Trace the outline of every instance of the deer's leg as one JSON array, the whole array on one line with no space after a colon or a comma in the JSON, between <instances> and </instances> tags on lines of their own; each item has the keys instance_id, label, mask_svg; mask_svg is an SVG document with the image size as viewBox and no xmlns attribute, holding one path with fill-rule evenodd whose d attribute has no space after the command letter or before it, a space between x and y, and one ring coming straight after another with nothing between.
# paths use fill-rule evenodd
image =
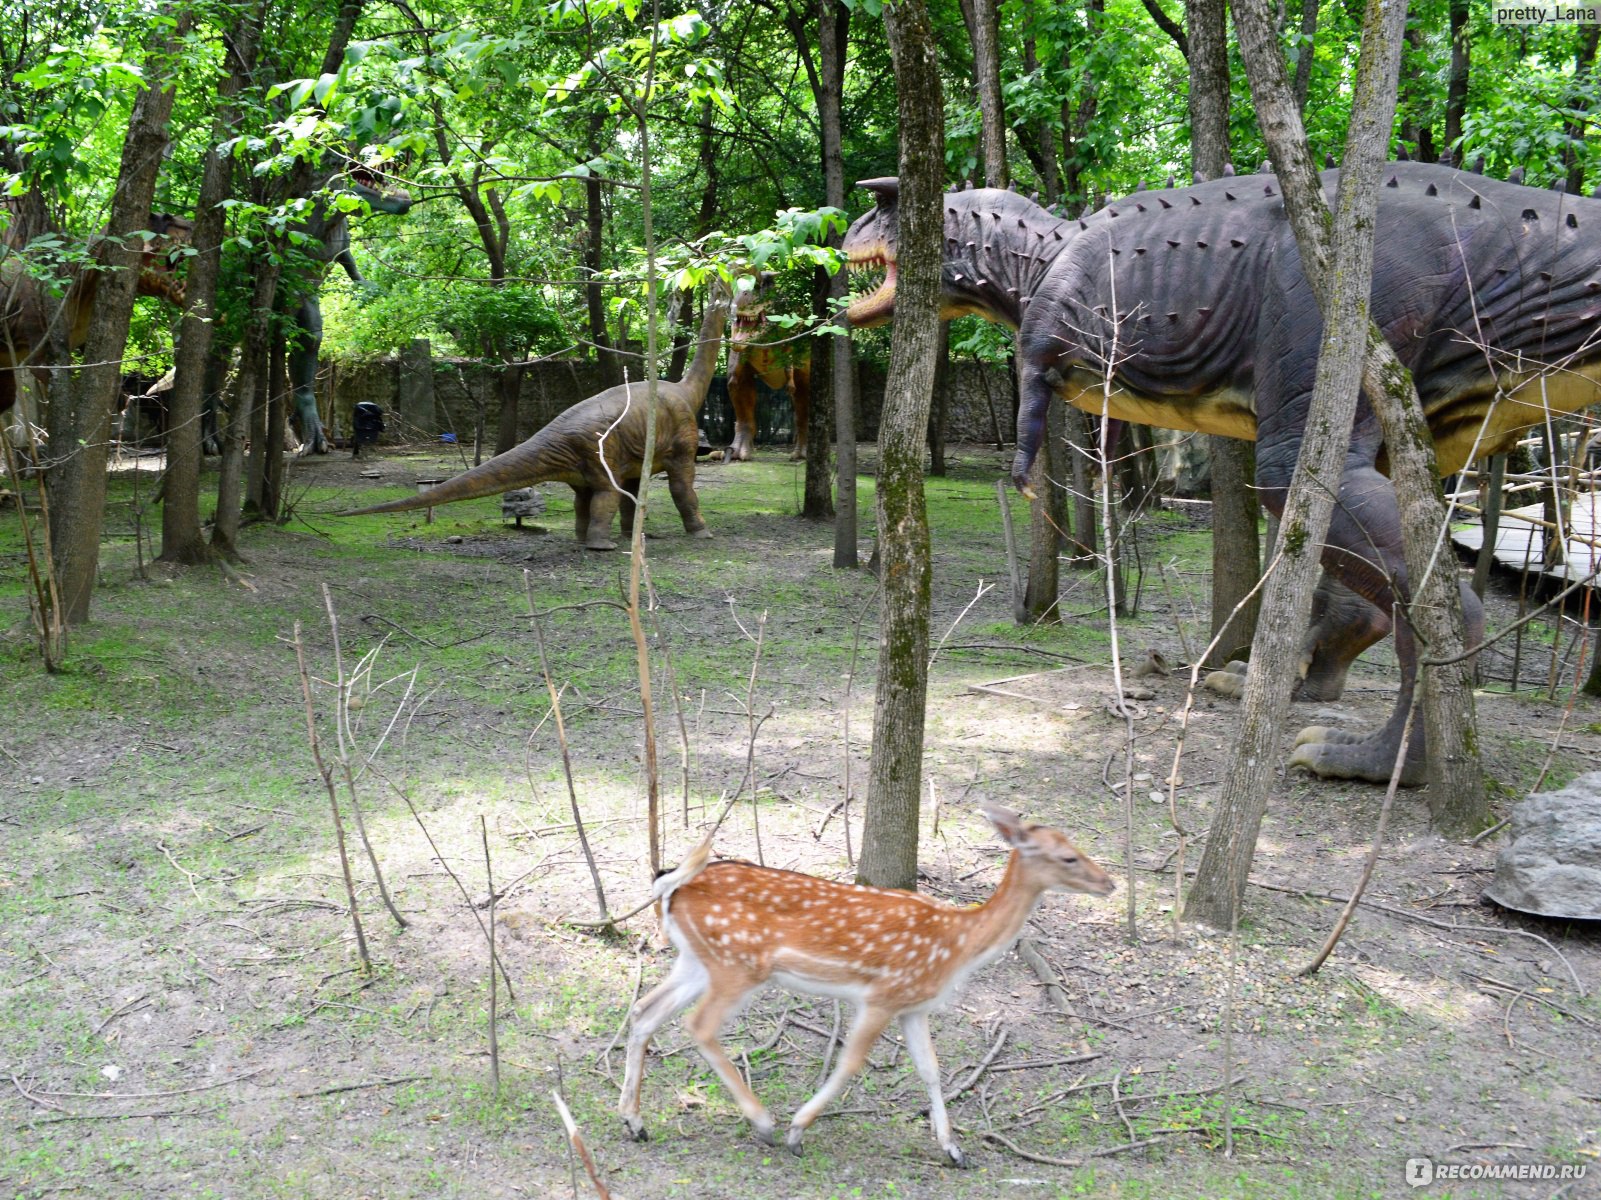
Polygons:
<instances>
[{"instance_id":1,"label":"deer's leg","mask_svg":"<svg viewBox=\"0 0 1601 1200\"><path fill-rule=\"evenodd\" d=\"M953 1137L943 1098L940 1073L926 1013L908 1013L899 1018L908 1052L929 1094L931 1125L936 1139L953 1165L961 1167L966 1165L965 1157Z\"/></svg>"},{"instance_id":2,"label":"deer's leg","mask_svg":"<svg viewBox=\"0 0 1601 1200\"><path fill-rule=\"evenodd\" d=\"M849 1081L860 1069L873 1045L887 1025L892 1015L889 1011L864 1003L858 1010L849 1035L834 1069L820 1089L795 1115L785 1143L793 1154L800 1155L804 1132L823 1110L844 1088Z\"/></svg>"},{"instance_id":3,"label":"deer's leg","mask_svg":"<svg viewBox=\"0 0 1601 1200\"><path fill-rule=\"evenodd\" d=\"M707 985L707 975L700 963L688 955L680 954L669 977L636 1003L632 1011L626 1053L626 1071L618 1110L633 1138L642 1142L648 1136L639 1113L640 1093L645 1056L652 1036L662 1025L700 997Z\"/></svg>"},{"instance_id":4,"label":"deer's leg","mask_svg":"<svg viewBox=\"0 0 1601 1200\"><path fill-rule=\"evenodd\" d=\"M717 1035L724 1021L756 984L755 980L721 991L711 990L685 1023L704 1056L730 1092L759 1139L769 1145L774 1144L774 1121L767 1109L750 1090L718 1040Z\"/></svg>"}]
</instances>

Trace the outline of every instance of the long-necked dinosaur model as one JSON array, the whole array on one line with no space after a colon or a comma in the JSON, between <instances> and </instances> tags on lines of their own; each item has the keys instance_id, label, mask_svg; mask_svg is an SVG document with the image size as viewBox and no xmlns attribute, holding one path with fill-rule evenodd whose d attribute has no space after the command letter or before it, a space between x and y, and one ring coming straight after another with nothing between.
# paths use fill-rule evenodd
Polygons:
<instances>
[{"instance_id":1,"label":"long-necked dinosaur model","mask_svg":"<svg viewBox=\"0 0 1601 1200\"><path fill-rule=\"evenodd\" d=\"M729 461L748 461L752 456L756 431L757 380L773 391L789 390L795 419L794 448L790 457L795 460L805 459L810 403L810 338L781 342L782 332L768 320L768 310L772 301L774 273L764 271L751 280L742 279L736 286L733 323L729 339L728 392L735 419L735 436L729 451Z\"/></svg>"},{"instance_id":2,"label":"long-necked dinosaur model","mask_svg":"<svg viewBox=\"0 0 1601 1200\"><path fill-rule=\"evenodd\" d=\"M52 321L63 326L69 350L85 344L103 271L75 263L64 268L66 293L58 305L51 301L44 283L27 269L28 245L34 239L50 232L25 228L13 222L0 237L0 413L10 409L16 399L17 372L34 367L40 362L52 335ZM181 248L188 243L193 227L190 221L168 214L152 214L140 264L137 293L162 297L181 308L185 299L184 283L177 272L182 260ZM20 206L7 206L14 217L20 217Z\"/></svg>"},{"instance_id":3,"label":"long-necked dinosaur model","mask_svg":"<svg viewBox=\"0 0 1601 1200\"><path fill-rule=\"evenodd\" d=\"M646 384L636 380L599 393L563 411L527 441L442 484L412 497L345 513L349 515L405 511L491 495L550 481L568 484L575 491L576 537L591 550L615 550L611 532L612 519L621 506L624 537L631 535L635 495L643 468ZM657 384L655 445L650 471L666 473L670 493L687 532L697 538L710 538L694 488L695 454L699 441L697 418L713 374L731 304L726 290L715 284L707 300L696 352L680 381ZM600 459L603 436L605 466Z\"/></svg>"},{"instance_id":4,"label":"long-necked dinosaur model","mask_svg":"<svg viewBox=\"0 0 1601 1200\"><path fill-rule=\"evenodd\" d=\"M974 313L1017 328L1023 390L1014 481L1023 486L1053 396L1098 414L1104 374L1114 377L1108 412L1115 418L1257 441L1257 484L1270 511L1281 511L1305 428L1322 326L1273 175L1261 174L1135 194L1081 220L1064 220L1013 193L984 189L951 193L944 198L943 314ZM1395 163L1385 169L1378 210L1371 315L1414 377L1445 473L1504 448L1551 410L1574 412L1601 399L1601 202L1489 179L1433 164ZM1305 655L1325 694L1336 693L1351 659L1389 630L1393 601L1407 589L1398 516L1377 420L1364 399L1359 410L1322 563L1343 588L1328 589ZM1415 682L1418 655L1404 621L1395 638L1402 679L1397 707L1383 728L1365 739L1319 727L1303 731L1292 762L1324 776L1386 781L1398 749ZM883 286L852 304L852 325L880 324L894 312L898 188L894 179L867 180L878 206L853 224L843 246L853 266L889 268ZM1420 722L1411 737L1405 781L1422 782L1425 754ZM1471 642L1482 627L1482 609L1464 587ZM1338 172L1324 173L1324 189L1332 195Z\"/></svg>"}]
</instances>

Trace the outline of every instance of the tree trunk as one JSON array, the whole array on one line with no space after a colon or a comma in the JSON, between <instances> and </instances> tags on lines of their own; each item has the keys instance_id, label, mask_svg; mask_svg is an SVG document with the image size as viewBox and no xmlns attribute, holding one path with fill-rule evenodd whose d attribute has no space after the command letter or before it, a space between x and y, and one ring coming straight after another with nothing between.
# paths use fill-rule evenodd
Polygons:
<instances>
[{"instance_id":1,"label":"tree trunk","mask_svg":"<svg viewBox=\"0 0 1601 1200\"><path fill-rule=\"evenodd\" d=\"M1601 43L1601 26L1590 24L1582 29L1575 58L1572 93L1568 102L1572 113L1564 124L1564 131L1569 141L1563 152L1563 159L1566 166L1566 190L1571 194L1584 195L1585 172L1583 160L1578 153L1583 147L1588 125L1589 98L1598 47Z\"/></svg>"},{"instance_id":2,"label":"tree trunk","mask_svg":"<svg viewBox=\"0 0 1601 1200\"><path fill-rule=\"evenodd\" d=\"M193 21L193 9L168 2L161 10L160 34L145 57L144 74L150 82L134 101L123 149L106 237L99 244L98 260L105 269L99 284L92 322L83 349L84 367L74 374L68 410L59 426L67 437L56 444L58 455L72 447L51 474L51 537L64 624L78 625L88 621L95 583L106 496L106 470L111 424L120 388L121 366L135 298L140 251L129 235L148 226L157 174L168 144L167 124L174 104L173 57Z\"/></svg>"},{"instance_id":3,"label":"tree trunk","mask_svg":"<svg viewBox=\"0 0 1601 1200\"><path fill-rule=\"evenodd\" d=\"M1065 405L1053 404L1047 412L1045 432L1030 481L1037 498L1030 506L1031 534L1031 556L1024 605L1027 617L1033 623L1060 624L1059 599L1059 562L1063 533L1067 528L1066 490L1063 483Z\"/></svg>"},{"instance_id":4,"label":"tree trunk","mask_svg":"<svg viewBox=\"0 0 1601 1200\"><path fill-rule=\"evenodd\" d=\"M284 489L286 455L285 450L285 435L288 428L288 411L292 390L287 367L286 347L283 339L272 339L263 406L267 415L263 479L259 515L262 520L276 522L280 519Z\"/></svg>"},{"instance_id":5,"label":"tree trunk","mask_svg":"<svg viewBox=\"0 0 1601 1200\"><path fill-rule=\"evenodd\" d=\"M802 514L805 519L821 521L833 519L835 515L831 473L832 446L828 428L832 414L833 336L821 335L810 338L810 399L807 416L805 481ZM814 319L825 319L829 314L829 301L833 291L831 279L823 268L816 268L813 279L812 302Z\"/></svg>"},{"instance_id":6,"label":"tree trunk","mask_svg":"<svg viewBox=\"0 0 1601 1200\"><path fill-rule=\"evenodd\" d=\"M1304 112L1309 94L1311 75L1314 58L1316 33L1319 16L1320 0L1302 0L1300 23L1301 44L1298 49L1293 87L1294 102L1298 113Z\"/></svg>"},{"instance_id":7,"label":"tree trunk","mask_svg":"<svg viewBox=\"0 0 1601 1200\"><path fill-rule=\"evenodd\" d=\"M598 275L604 264L604 244L605 220L601 180L592 173L585 180L586 215L586 234L583 257L586 306L590 339L595 345L604 385L609 388L624 383L623 359L612 348L606 319L604 293ZM591 158L597 157L607 148L603 136L608 114L599 109L589 117L587 147Z\"/></svg>"},{"instance_id":8,"label":"tree trunk","mask_svg":"<svg viewBox=\"0 0 1601 1200\"><path fill-rule=\"evenodd\" d=\"M233 137L240 113L235 99L253 71L263 20L261 5L239 17L230 36L224 38L228 71L217 80L217 102L194 220L193 250L187 269L187 307L177 339L174 386L168 398L167 464L163 504L161 561L193 565L210 561L213 556L205 541L199 520L199 487L202 461L203 419L207 365L212 349L222 242L225 235L227 211L221 204L231 193L231 160L220 148Z\"/></svg>"},{"instance_id":9,"label":"tree trunk","mask_svg":"<svg viewBox=\"0 0 1601 1200\"><path fill-rule=\"evenodd\" d=\"M1232 9L1259 121L1270 149L1309 283L1317 293L1326 274L1338 283L1318 298L1324 310L1324 329L1311 406L1295 471L1282 515L1278 566L1267 583L1263 606L1274 618L1258 625L1244 697L1242 720L1196 878L1185 905L1185 917L1228 929L1235 926L1277 760L1290 698L1289 680L1310 615L1312 595L1357 407L1368 313L1378 181L1394 113L1405 6L1370 0L1364 29L1356 92L1333 228L1332 269L1322 270L1322 227L1314 200L1322 200L1317 175L1285 72L1267 0L1235 0Z\"/></svg>"},{"instance_id":10,"label":"tree trunk","mask_svg":"<svg viewBox=\"0 0 1601 1200\"><path fill-rule=\"evenodd\" d=\"M274 255L258 258L250 309L233 390L232 406L223 432L216 508L210 545L213 552L230 561L239 561L238 536L241 519L241 491L245 442L262 377L267 368L267 347L271 317L280 271Z\"/></svg>"},{"instance_id":11,"label":"tree trunk","mask_svg":"<svg viewBox=\"0 0 1601 1200\"><path fill-rule=\"evenodd\" d=\"M941 321L935 353L935 370L932 385L931 404L927 432L929 456L928 475L942 478L947 472L945 458L946 432L948 412L947 393L949 377L949 323Z\"/></svg>"},{"instance_id":12,"label":"tree trunk","mask_svg":"<svg viewBox=\"0 0 1601 1200\"><path fill-rule=\"evenodd\" d=\"M1449 0L1449 28L1451 49L1447 80L1444 128L1444 147L1459 155L1463 119L1467 105L1470 79L1469 0Z\"/></svg>"},{"instance_id":13,"label":"tree trunk","mask_svg":"<svg viewBox=\"0 0 1601 1200\"><path fill-rule=\"evenodd\" d=\"M1211 467L1213 550L1211 633L1229 626L1209 665L1222 666L1239 647L1248 647L1254 635L1259 605L1252 601L1230 621L1230 615L1256 585L1260 577L1259 506L1254 486L1252 446L1236 439L1208 438ZM1220 178L1229 159L1228 129L1229 89L1225 12L1222 0L1188 0L1190 98L1193 170L1210 178ZM1309 9L1315 21L1318 0L1303 0L1303 12ZM1309 49L1302 48L1303 60L1310 59Z\"/></svg>"},{"instance_id":14,"label":"tree trunk","mask_svg":"<svg viewBox=\"0 0 1601 1200\"><path fill-rule=\"evenodd\" d=\"M1260 509L1254 484L1254 452L1252 443L1214 436L1210 440L1213 538L1213 571L1211 633L1218 641L1207 666L1218 667L1248 654L1257 630L1261 604L1260 593L1235 610L1256 585L1261 575L1261 553L1258 523Z\"/></svg>"},{"instance_id":15,"label":"tree trunk","mask_svg":"<svg viewBox=\"0 0 1601 1200\"><path fill-rule=\"evenodd\" d=\"M856 470L856 395L853 347L849 337L831 338L831 361L828 374L832 396L836 469L833 566L837 569L855 569L859 566ZM817 0L819 16L818 51L819 75L824 85L817 98L822 145L826 204L843 209L845 205L845 179L842 146L842 94L851 11L841 0ZM830 296L833 301L843 300L850 290L846 272L840 269L830 280ZM824 417L821 401L813 399L814 434L819 434ZM843 236L834 233L828 244L838 246ZM824 438L814 435L809 442L809 450ZM808 465L808 488L812 484Z\"/></svg>"},{"instance_id":16,"label":"tree trunk","mask_svg":"<svg viewBox=\"0 0 1601 1200\"><path fill-rule=\"evenodd\" d=\"M1009 176L1006 156L1004 111L999 70L998 0L972 0L971 40L974 57L974 73L981 120L981 164L986 186L1003 188L1008 186Z\"/></svg>"},{"instance_id":17,"label":"tree trunk","mask_svg":"<svg viewBox=\"0 0 1601 1200\"><path fill-rule=\"evenodd\" d=\"M883 601L872 759L858 880L869 885L915 889L927 672L931 565L922 466L939 322L939 284L942 250L943 107L935 41L924 0L901 0L883 8L899 98L900 177L897 311L881 427L877 510Z\"/></svg>"}]
</instances>

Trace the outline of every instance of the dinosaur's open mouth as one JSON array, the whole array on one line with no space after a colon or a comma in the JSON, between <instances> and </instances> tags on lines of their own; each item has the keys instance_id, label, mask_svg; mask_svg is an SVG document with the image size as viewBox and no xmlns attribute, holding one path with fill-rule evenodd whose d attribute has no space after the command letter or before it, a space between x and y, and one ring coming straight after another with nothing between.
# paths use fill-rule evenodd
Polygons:
<instances>
[{"instance_id":1,"label":"dinosaur's open mouth","mask_svg":"<svg viewBox=\"0 0 1601 1200\"><path fill-rule=\"evenodd\" d=\"M872 250L861 250L850 253L847 265L853 275L865 275L870 288L855 295L846 311L847 320L852 328L865 328L886 323L893 315L896 291L897 263L885 246ZM880 270L883 274L874 287L874 280Z\"/></svg>"}]
</instances>

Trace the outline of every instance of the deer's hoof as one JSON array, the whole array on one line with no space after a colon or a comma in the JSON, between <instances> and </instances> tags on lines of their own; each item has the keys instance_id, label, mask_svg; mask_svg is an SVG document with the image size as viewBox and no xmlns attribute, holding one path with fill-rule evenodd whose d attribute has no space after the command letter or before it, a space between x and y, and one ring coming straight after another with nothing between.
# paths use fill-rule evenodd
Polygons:
<instances>
[{"instance_id":1,"label":"deer's hoof","mask_svg":"<svg viewBox=\"0 0 1601 1200\"><path fill-rule=\"evenodd\" d=\"M765 1145L772 1147L777 1145L774 1124L770 1121L753 1123L753 1132L755 1137Z\"/></svg>"},{"instance_id":2,"label":"deer's hoof","mask_svg":"<svg viewBox=\"0 0 1601 1200\"><path fill-rule=\"evenodd\" d=\"M642 1119L637 1116L624 1116L623 1121L630 1137L633 1141L642 1143L649 1141L649 1134Z\"/></svg>"},{"instance_id":3,"label":"deer's hoof","mask_svg":"<svg viewBox=\"0 0 1601 1200\"><path fill-rule=\"evenodd\" d=\"M943 1147L943 1148L951 1166L964 1170L969 1164L967 1158L958 1146L953 1143Z\"/></svg>"},{"instance_id":4,"label":"deer's hoof","mask_svg":"<svg viewBox=\"0 0 1601 1200\"><path fill-rule=\"evenodd\" d=\"M786 1138L786 1147L792 1155L798 1158L802 1155L803 1145L803 1131L797 1127L792 1127Z\"/></svg>"}]
</instances>

